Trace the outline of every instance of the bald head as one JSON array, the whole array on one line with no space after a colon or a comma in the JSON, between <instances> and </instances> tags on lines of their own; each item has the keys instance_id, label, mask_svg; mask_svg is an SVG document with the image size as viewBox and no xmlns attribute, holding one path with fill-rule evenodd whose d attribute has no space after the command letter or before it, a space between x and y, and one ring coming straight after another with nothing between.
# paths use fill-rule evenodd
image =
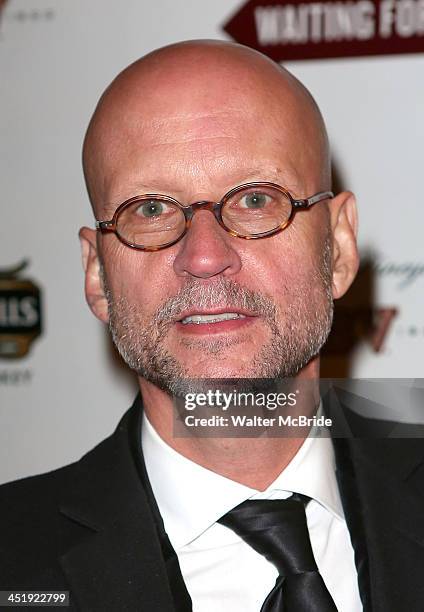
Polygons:
<instances>
[{"instance_id":1,"label":"bald head","mask_svg":"<svg viewBox=\"0 0 424 612\"><path fill-rule=\"evenodd\" d=\"M213 145L214 139L229 138L237 146L237 131L248 131L251 139L258 140L258 157L265 146L263 126L267 126L266 134L286 145L288 159L281 159L281 166L288 163L293 166L293 172L307 177L311 185L308 189L328 189L330 182L330 166L327 134L321 114L313 98L303 85L287 71L263 55L249 48L229 42L213 41L188 41L167 46L144 56L120 73L102 95L88 127L83 150L83 163L86 182L92 204L97 214L110 201L111 192L118 203L120 199L135 193L131 188L132 178L137 185L143 178L143 149L168 145L170 157L173 153L180 159L186 173L199 171L189 167L188 158L182 155L181 147L192 150L193 162L199 163L199 151L206 156L202 163L208 163L208 147ZM121 172L132 151L140 159L139 177L129 177L128 193L114 192L115 174ZM220 159L221 164L231 164L231 159ZM201 143L200 150L194 147L196 141ZM232 116L241 120L233 122Z\"/></svg>"}]
</instances>

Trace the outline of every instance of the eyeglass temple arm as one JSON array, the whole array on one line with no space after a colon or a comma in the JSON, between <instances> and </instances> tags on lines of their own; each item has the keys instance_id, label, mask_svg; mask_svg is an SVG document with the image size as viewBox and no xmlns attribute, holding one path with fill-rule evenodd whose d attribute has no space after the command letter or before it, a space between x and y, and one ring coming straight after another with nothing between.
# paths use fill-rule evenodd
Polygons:
<instances>
[{"instance_id":1,"label":"eyeglass temple arm","mask_svg":"<svg viewBox=\"0 0 424 612\"><path fill-rule=\"evenodd\" d=\"M293 204L295 208L308 208L317 203L324 200L334 198L334 193L330 191L325 192L321 192L314 195L309 198L296 200L293 200Z\"/></svg>"},{"instance_id":2,"label":"eyeglass temple arm","mask_svg":"<svg viewBox=\"0 0 424 612\"><path fill-rule=\"evenodd\" d=\"M96 220L95 222L95 226L97 230L104 231L110 231L115 229L115 224L111 221L100 221Z\"/></svg>"}]
</instances>

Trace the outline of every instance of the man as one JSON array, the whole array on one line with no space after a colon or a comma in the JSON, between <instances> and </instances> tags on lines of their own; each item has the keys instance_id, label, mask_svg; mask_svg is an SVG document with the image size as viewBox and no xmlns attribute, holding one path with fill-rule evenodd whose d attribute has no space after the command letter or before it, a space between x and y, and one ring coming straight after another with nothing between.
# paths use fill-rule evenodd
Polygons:
<instances>
[{"instance_id":1,"label":"man","mask_svg":"<svg viewBox=\"0 0 424 612\"><path fill-rule=\"evenodd\" d=\"M319 352L328 335L332 318L332 300L345 294L358 270L356 201L351 193L331 194L330 160L325 126L314 100L294 77L262 55L237 45L212 40L176 44L153 52L123 71L103 94L90 123L84 145L84 172L98 227L80 230L87 300L94 315L109 326L119 352L138 377L141 395L112 436L75 464L45 475L1 487L2 525L0 589L69 590L72 610L213 611L394 611L423 609L423 504L418 493L423 482L421 442L336 440L325 438L260 436L255 438L174 436L174 396L183 396L199 378L274 379L293 377L298 384L310 380L316 392L319 373Z\"/></svg>"}]
</instances>

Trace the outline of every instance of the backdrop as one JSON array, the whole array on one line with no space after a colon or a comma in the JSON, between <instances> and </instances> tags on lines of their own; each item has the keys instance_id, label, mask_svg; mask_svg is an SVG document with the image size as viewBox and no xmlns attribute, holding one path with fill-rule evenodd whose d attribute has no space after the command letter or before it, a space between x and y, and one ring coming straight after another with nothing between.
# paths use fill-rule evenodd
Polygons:
<instances>
[{"instance_id":1,"label":"backdrop","mask_svg":"<svg viewBox=\"0 0 424 612\"><path fill-rule=\"evenodd\" d=\"M135 396L135 379L122 368L113 353L105 330L92 316L85 303L77 233L80 226L93 223L81 171L81 143L90 116L103 89L123 67L154 48L183 39L200 38L236 39L260 46L283 62L312 91L326 118L333 150L336 189L351 188L357 195L360 214L360 247L364 265L351 293L338 305L334 332L327 347L324 373L369 377L420 377L422 373L424 331L423 296L424 274L422 175L422 144L424 140L424 17L418 1L315 3L315 13L299 10L299 2L252 2L229 0L11 0L2 3L0 27L1 175L0 264L0 482L54 468L78 458L112 430Z\"/></svg>"}]
</instances>

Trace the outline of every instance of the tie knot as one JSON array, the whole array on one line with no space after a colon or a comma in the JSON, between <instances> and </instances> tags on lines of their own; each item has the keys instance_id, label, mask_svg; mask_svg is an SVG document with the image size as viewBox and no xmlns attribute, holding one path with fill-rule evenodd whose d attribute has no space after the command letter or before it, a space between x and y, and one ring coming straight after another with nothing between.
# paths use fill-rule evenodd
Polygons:
<instances>
[{"instance_id":1,"label":"tie knot","mask_svg":"<svg viewBox=\"0 0 424 612\"><path fill-rule=\"evenodd\" d=\"M311 571L317 571L317 568L310 542L306 519L305 506L310 499L295 493L291 498L280 500L247 500L236 507L221 518L219 522L231 529L259 553L266 557L277 569L281 577Z\"/></svg>"}]
</instances>

